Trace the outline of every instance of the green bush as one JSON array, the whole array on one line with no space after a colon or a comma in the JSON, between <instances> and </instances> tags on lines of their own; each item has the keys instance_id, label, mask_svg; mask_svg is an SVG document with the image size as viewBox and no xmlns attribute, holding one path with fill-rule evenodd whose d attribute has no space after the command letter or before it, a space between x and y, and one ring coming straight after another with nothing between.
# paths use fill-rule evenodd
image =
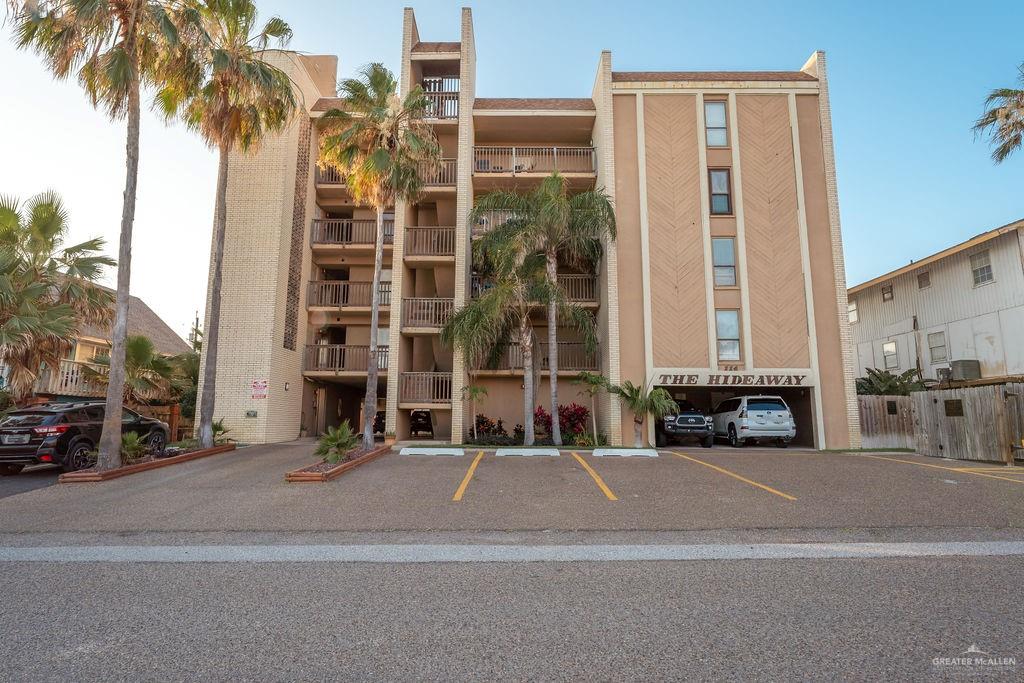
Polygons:
<instances>
[{"instance_id":1,"label":"green bush","mask_svg":"<svg viewBox=\"0 0 1024 683\"><path fill-rule=\"evenodd\" d=\"M225 437L231 431L224 426L224 418L213 421L212 426L213 436L215 445L224 443L230 440Z\"/></svg>"},{"instance_id":2,"label":"green bush","mask_svg":"<svg viewBox=\"0 0 1024 683\"><path fill-rule=\"evenodd\" d=\"M146 455L147 445L143 437L133 432L129 432L122 435L121 448L122 465L129 465L134 463L141 459Z\"/></svg>"},{"instance_id":3,"label":"green bush","mask_svg":"<svg viewBox=\"0 0 1024 683\"><path fill-rule=\"evenodd\" d=\"M353 432L347 420L337 427L329 427L326 433L319 440L315 454L329 463L335 464L348 459L348 452L358 444L359 440Z\"/></svg>"}]
</instances>

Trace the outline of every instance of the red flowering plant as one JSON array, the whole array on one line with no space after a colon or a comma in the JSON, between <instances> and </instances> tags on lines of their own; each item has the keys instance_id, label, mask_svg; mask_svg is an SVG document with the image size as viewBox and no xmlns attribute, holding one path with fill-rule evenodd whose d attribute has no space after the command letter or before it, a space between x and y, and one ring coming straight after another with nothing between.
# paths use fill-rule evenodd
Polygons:
<instances>
[{"instance_id":1,"label":"red flowering plant","mask_svg":"<svg viewBox=\"0 0 1024 683\"><path fill-rule=\"evenodd\" d=\"M589 409L574 402L567 405L559 405L558 409L560 430L567 443L571 443L576 436L584 432L590 416ZM546 435L550 435L553 421L551 414L542 406L537 406L534 415L534 426L537 431Z\"/></svg>"}]
</instances>

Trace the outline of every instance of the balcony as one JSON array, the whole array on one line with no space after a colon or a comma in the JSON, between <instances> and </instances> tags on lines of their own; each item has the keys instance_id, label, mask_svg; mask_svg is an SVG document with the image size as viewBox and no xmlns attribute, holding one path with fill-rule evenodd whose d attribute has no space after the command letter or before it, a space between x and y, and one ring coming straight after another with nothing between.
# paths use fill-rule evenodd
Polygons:
<instances>
[{"instance_id":1,"label":"balcony","mask_svg":"<svg viewBox=\"0 0 1024 683\"><path fill-rule=\"evenodd\" d=\"M307 303L307 308L369 308L371 304L372 282L354 281L336 281L323 280L310 282ZM391 297L391 282L381 282L379 288L381 307L389 306Z\"/></svg>"},{"instance_id":2,"label":"balcony","mask_svg":"<svg viewBox=\"0 0 1024 683\"><path fill-rule=\"evenodd\" d=\"M457 160L453 158L440 159L440 164L433 168L428 164L421 164L420 169L420 174L426 187L453 187L456 185L457 173Z\"/></svg>"},{"instance_id":3,"label":"balcony","mask_svg":"<svg viewBox=\"0 0 1024 683\"><path fill-rule=\"evenodd\" d=\"M455 254L455 227L416 227L406 229L404 247L404 255L411 260L451 260Z\"/></svg>"},{"instance_id":4,"label":"balcony","mask_svg":"<svg viewBox=\"0 0 1024 683\"><path fill-rule=\"evenodd\" d=\"M416 331L435 332L441 328L450 318L454 309L454 298L404 298L402 302L402 326L404 331L411 333Z\"/></svg>"},{"instance_id":5,"label":"balcony","mask_svg":"<svg viewBox=\"0 0 1024 683\"><path fill-rule=\"evenodd\" d=\"M583 342L557 342L559 374L576 374L581 371L595 371L599 369L599 360L596 352L589 352ZM522 373L524 366L522 351L518 344L507 343L502 345L493 365L489 364L479 368L479 372L484 374L494 372L501 374L509 374ZM549 357L549 344L541 341L534 349L534 354L539 354L541 370L545 372L550 372Z\"/></svg>"},{"instance_id":6,"label":"balcony","mask_svg":"<svg viewBox=\"0 0 1024 683\"><path fill-rule=\"evenodd\" d=\"M557 281L569 301L586 305L595 305L599 304L597 277L592 275L580 274L557 274ZM478 298L490 285L485 277L473 274L471 281L471 297Z\"/></svg>"},{"instance_id":7,"label":"balcony","mask_svg":"<svg viewBox=\"0 0 1024 683\"><path fill-rule=\"evenodd\" d=\"M425 405L437 406L450 405L452 394L452 373L430 372L405 372L401 374L399 388L399 404L407 404L412 406Z\"/></svg>"},{"instance_id":8,"label":"balcony","mask_svg":"<svg viewBox=\"0 0 1024 683\"><path fill-rule=\"evenodd\" d=\"M554 171L564 174L583 174L592 175L596 173L595 158L595 151L593 147L519 146L474 146L474 175L498 174L514 176L523 175L548 175Z\"/></svg>"},{"instance_id":9,"label":"balcony","mask_svg":"<svg viewBox=\"0 0 1024 683\"><path fill-rule=\"evenodd\" d=\"M458 75L423 77L421 85L428 102L425 118L433 120L449 120L458 119L460 82Z\"/></svg>"},{"instance_id":10,"label":"balcony","mask_svg":"<svg viewBox=\"0 0 1024 683\"><path fill-rule=\"evenodd\" d=\"M35 383L34 389L35 393L79 397L100 397L106 395L106 387L98 383L89 383L84 367L99 368L99 366L70 360L62 360L56 370L44 367L41 371Z\"/></svg>"},{"instance_id":11,"label":"balcony","mask_svg":"<svg viewBox=\"0 0 1024 683\"><path fill-rule=\"evenodd\" d=\"M371 219L313 219L311 240L314 247L321 246L359 246L374 247L376 240L376 221ZM384 228L384 244L392 244L394 236L394 220L387 220L383 222Z\"/></svg>"},{"instance_id":12,"label":"balcony","mask_svg":"<svg viewBox=\"0 0 1024 683\"><path fill-rule=\"evenodd\" d=\"M370 353L369 346L363 345L307 345L306 350L304 368L306 372L356 373L365 375L369 366ZM380 371L386 372L388 368L389 348L386 344L377 347L377 366Z\"/></svg>"},{"instance_id":13,"label":"balcony","mask_svg":"<svg viewBox=\"0 0 1024 683\"><path fill-rule=\"evenodd\" d=\"M317 166L315 172L315 182L319 185L332 185L343 186L345 183L338 169L334 167L330 167L323 169Z\"/></svg>"}]
</instances>

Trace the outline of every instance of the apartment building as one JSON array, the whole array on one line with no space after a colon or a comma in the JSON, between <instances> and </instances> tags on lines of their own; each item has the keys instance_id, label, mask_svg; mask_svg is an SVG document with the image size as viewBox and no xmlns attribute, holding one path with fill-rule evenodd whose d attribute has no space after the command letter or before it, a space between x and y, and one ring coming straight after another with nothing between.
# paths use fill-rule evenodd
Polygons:
<instances>
[{"instance_id":1,"label":"apartment building","mask_svg":"<svg viewBox=\"0 0 1024 683\"><path fill-rule=\"evenodd\" d=\"M871 368L886 369L896 373L918 368L925 379L965 379L1024 375L1024 219L980 234L966 241L849 289L848 308L859 376Z\"/></svg>"},{"instance_id":2,"label":"apartment building","mask_svg":"<svg viewBox=\"0 0 1024 683\"><path fill-rule=\"evenodd\" d=\"M570 330L559 330L560 400L590 404L568 380L582 370L600 372L611 380L661 387L708 410L727 397L755 393L783 395L795 411L800 443L822 447L856 446L859 436L824 53L815 52L800 70L780 72L613 72L611 52L599 52L592 94L582 98L477 98L476 51L471 11L464 8L456 42L432 42L419 35L413 10L406 9L402 32L400 90L422 86L433 103L430 117L445 157L416 203L398 203L386 217L381 326L369 329L369 308L375 229L372 211L353 203L339 174L316 167L317 118L336 105L337 58L328 56L272 55L300 88L305 109L289 128L254 155L230 157L228 218L215 411L242 441L269 442L316 434L344 419L359 424L371 333L381 345L379 397L384 431L402 440L421 437L426 415L433 439L461 443L473 420L461 391L470 381L489 390L476 409L511 426L522 421L522 359L511 345L485 368L471 368L439 339L442 324L484 286L472 269L471 241L501 218L468 224L474 198L497 188L527 191L556 169L575 190L602 188L615 202L618 232L596 274L560 266L559 279L570 298L593 311L600 335L598 351L591 354ZM632 438L632 417L611 396L602 395L596 411L600 429L613 445ZM543 366L537 404L547 403L549 374ZM538 315L538 338L547 339L543 315Z\"/></svg>"}]
</instances>

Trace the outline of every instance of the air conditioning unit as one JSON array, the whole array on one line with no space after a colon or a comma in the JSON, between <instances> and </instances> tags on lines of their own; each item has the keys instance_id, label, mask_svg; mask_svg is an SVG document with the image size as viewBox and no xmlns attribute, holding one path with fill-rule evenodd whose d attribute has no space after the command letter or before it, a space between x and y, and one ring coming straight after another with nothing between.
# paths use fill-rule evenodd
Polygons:
<instances>
[{"instance_id":1,"label":"air conditioning unit","mask_svg":"<svg viewBox=\"0 0 1024 683\"><path fill-rule=\"evenodd\" d=\"M953 360L951 364L952 379L957 381L968 380L981 379L980 361L976 360Z\"/></svg>"},{"instance_id":2,"label":"air conditioning unit","mask_svg":"<svg viewBox=\"0 0 1024 683\"><path fill-rule=\"evenodd\" d=\"M949 382L952 378L952 370L949 368L937 368L936 371L937 378L939 382Z\"/></svg>"}]
</instances>

